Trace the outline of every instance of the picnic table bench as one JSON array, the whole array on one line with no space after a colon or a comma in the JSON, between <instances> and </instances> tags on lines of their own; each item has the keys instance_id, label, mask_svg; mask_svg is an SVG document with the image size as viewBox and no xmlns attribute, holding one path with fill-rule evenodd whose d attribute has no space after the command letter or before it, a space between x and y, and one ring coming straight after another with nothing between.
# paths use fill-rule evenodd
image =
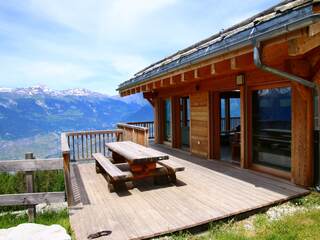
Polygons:
<instances>
[{"instance_id":1,"label":"picnic table bench","mask_svg":"<svg viewBox=\"0 0 320 240\"><path fill-rule=\"evenodd\" d=\"M92 154L96 162L96 169L97 173L105 173L108 183L109 190L111 191L123 188L133 188L133 181L143 179L149 177L153 177L156 183L164 182L164 178L169 182L176 183L176 172L184 170L184 167L173 161L169 160L169 156L159 151L128 141L118 142L106 143L106 145L112 153L112 158L108 158L99 153Z\"/></svg>"}]
</instances>

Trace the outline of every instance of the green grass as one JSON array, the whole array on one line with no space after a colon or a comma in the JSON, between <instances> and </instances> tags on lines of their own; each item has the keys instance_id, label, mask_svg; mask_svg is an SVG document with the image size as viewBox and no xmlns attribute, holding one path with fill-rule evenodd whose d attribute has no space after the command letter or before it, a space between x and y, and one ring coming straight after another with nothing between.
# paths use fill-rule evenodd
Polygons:
<instances>
[{"instance_id":1,"label":"green grass","mask_svg":"<svg viewBox=\"0 0 320 240\"><path fill-rule=\"evenodd\" d=\"M289 202L287 206L294 206L299 207L302 209L294 213L286 215L276 220L270 220L266 213L257 214L250 218L252 226L250 227L246 226L248 223L248 219L238 221L232 220L225 222L222 221L211 224L208 230L200 235L194 235L185 232L173 235L171 238L174 240L207 240L211 239L224 240L283 240L308 239L312 240L320 239L320 193L313 192L307 196L296 199Z\"/></svg>"},{"instance_id":2,"label":"green grass","mask_svg":"<svg viewBox=\"0 0 320 240\"><path fill-rule=\"evenodd\" d=\"M35 192L49 192L64 191L64 175L62 170L56 170L52 171L37 171L35 174ZM7 194L24 193L26 192L25 173L19 172L14 174L8 173L0 173L0 194ZM9 207L0 207L0 212L3 212L26 209L22 206L11 206Z\"/></svg>"},{"instance_id":3,"label":"green grass","mask_svg":"<svg viewBox=\"0 0 320 240\"><path fill-rule=\"evenodd\" d=\"M37 214L36 218L35 223L47 225L58 224L65 228L68 233L68 234L72 236L72 239L75 239L74 234L73 234L69 220L69 217L67 209L56 212L50 211L42 213ZM8 213L0 216L0 228L8 228L16 226L23 223L27 223L28 219L27 214L17 215Z\"/></svg>"}]
</instances>

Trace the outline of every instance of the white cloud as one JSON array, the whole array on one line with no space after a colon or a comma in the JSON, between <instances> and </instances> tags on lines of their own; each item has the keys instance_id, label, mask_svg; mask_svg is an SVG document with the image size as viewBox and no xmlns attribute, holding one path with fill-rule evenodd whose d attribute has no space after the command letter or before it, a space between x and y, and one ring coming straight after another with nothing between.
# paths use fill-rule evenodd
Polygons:
<instances>
[{"instance_id":1,"label":"white cloud","mask_svg":"<svg viewBox=\"0 0 320 240\"><path fill-rule=\"evenodd\" d=\"M57 81L64 81L68 80L72 81L76 81L88 78L94 76L94 72L87 68L83 66L77 65L70 63L64 63L60 62L58 63L52 62L40 61L38 62L29 62L24 64L17 68L17 70L24 74L24 75L30 79L54 79Z\"/></svg>"},{"instance_id":2,"label":"white cloud","mask_svg":"<svg viewBox=\"0 0 320 240\"><path fill-rule=\"evenodd\" d=\"M145 59L139 56L129 55L115 55L110 58L111 60L111 64L119 73L123 73L127 75L131 75L145 67L149 64L151 63Z\"/></svg>"},{"instance_id":3,"label":"white cloud","mask_svg":"<svg viewBox=\"0 0 320 240\"><path fill-rule=\"evenodd\" d=\"M57 84L62 87L85 87L114 94L116 85L130 78L133 74L157 60L213 34L223 28L228 27L278 1L279 0L265 0L261 1L247 0L241 2L234 0L219 1L215 0L196 1L192 0L28 0L22 1L18 0L0 1L0 11L5 14L0 14L0 64L1 68L0 79L0 85L14 87L41 83L50 86Z\"/></svg>"},{"instance_id":4,"label":"white cloud","mask_svg":"<svg viewBox=\"0 0 320 240\"><path fill-rule=\"evenodd\" d=\"M180 0L67 0L30 0L30 4L28 6L29 10L34 14L66 26L85 34L94 34L103 38L107 37L111 38L120 31L121 32L131 31L133 26L144 20L145 16L163 8L170 6Z\"/></svg>"},{"instance_id":5,"label":"white cloud","mask_svg":"<svg viewBox=\"0 0 320 240\"><path fill-rule=\"evenodd\" d=\"M94 76L95 72L91 69L85 66L64 62L35 61L16 58L14 57L1 57L0 62L2 69L2 74L7 77L7 79L1 78L5 81L10 81L10 86L21 85L21 83L28 83L32 85L45 82L48 86L52 87L53 85L57 87L61 86L74 86L86 79Z\"/></svg>"}]
</instances>

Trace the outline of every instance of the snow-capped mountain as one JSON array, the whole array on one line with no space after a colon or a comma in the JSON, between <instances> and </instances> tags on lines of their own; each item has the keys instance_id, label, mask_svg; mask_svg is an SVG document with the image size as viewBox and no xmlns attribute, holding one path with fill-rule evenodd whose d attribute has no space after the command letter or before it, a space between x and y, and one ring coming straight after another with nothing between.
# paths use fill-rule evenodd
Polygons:
<instances>
[{"instance_id":1,"label":"snow-capped mountain","mask_svg":"<svg viewBox=\"0 0 320 240\"><path fill-rule=\"evenodd\" d=\"M107 129L114 128L115 123L130 121L149 121L153 119L153 112L149 103L140 96L138 101L145 101L145 105L138 102L132 98L132 101L126 100L116 97L112 97L85 89L71 89L59 91L50 89L44 86L32 86L34 87L12 89L6 88L0 88L0 139L17 139L23 137L29 137L38 134L53 132L78 130L93 129Z\"/></svg>"},{"instance_id":2,"label":"snow-capped mountain","mask_svg":"<svg viewBox=\"0 0 320 240\"><path fill-rule=\"evenodd\" d=\"M34 86L25 88L14 88L16 89L10 88L0 88L0 93L12 93L21 95L32 96L40 95L55 96L82 96L103 97L108 97L108 95L103 94L86 89L78 88L62 90L55 90L51 89L46 86L42 85L38 85Z\"/></svg>"}]
</instances>

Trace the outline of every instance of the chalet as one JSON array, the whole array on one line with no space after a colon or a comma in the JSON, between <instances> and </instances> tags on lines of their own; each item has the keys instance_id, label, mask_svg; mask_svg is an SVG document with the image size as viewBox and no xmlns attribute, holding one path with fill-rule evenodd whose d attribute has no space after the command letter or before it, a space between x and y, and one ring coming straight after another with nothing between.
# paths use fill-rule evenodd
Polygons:
<instances>
[{"instance_id":1,"label":"chalet","mask_svg":"<svg viewBox=\"0 0 320 240\"><path fill-rule=\"evenodd\" d=\"M138 72L129 80L120 84L118 90L122 97L141 92L154 108L155 134L155 143L168 145L173 148L178 148L204 158L230 162L246 168L287 179L300 186L313 186L315 179L315 170L318 163L318 138L316 134L319 129L318 113L319 109L320 59L320 2L315 0L292 0L283 2L246 20L159 61Z\"/></svg>"}]
</instances>

